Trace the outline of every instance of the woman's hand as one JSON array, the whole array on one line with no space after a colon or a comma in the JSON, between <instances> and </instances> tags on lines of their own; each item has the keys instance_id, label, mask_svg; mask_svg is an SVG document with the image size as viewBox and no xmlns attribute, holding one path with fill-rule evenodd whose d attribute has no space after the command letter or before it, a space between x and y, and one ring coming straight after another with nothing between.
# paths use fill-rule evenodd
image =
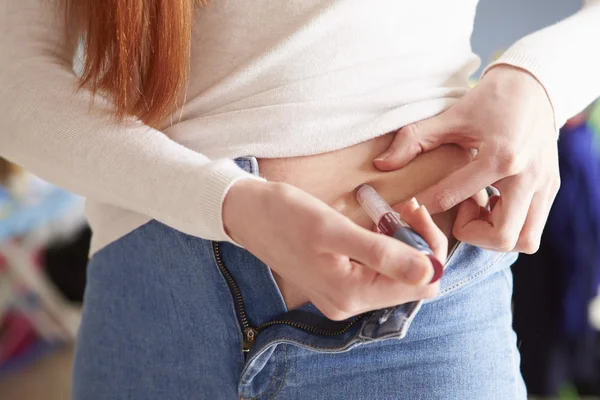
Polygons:
<instances>
[{"instance_id":1,"label":"woman's hand","mask_svg":"<svg viewBox=\"0 0 600 400\"><path fill-rule=\"evenodd\" d=\"M404 221L427 242L437 259L444 263L447 257L448 247L448 239L434 222L430 214L427 210L425 206L419 204L415 197L407 201L397 204L392 207L395 211L399 213Z\"/></svg>"},{"instance_id":2,"label":"woman's hand","mask_svg":"<svg viewBox=\"0 0 600 400\"><path fill-rule=\"evenodd\" d=\"M432 298L438 294L439 284L427 285L433 275L433 268L426 256L395 239L364 229L319 200L299 189L283 183L268 183L250 180L240 180L230 189L224 203L223 216L225 228L232 238L274 270L283 280L291 283L330 319L341 320L364 312L425 298ZM426 226L425 238L435 242L437 247L443 248L436 253L445 258L444 235L430 227L427 213L425 222L417 222L418 230ZM425 210L412 210L409 217L413 222L422 220Z\"/></svg>"},{"instance_id":3,"label":"woman's hand","mask_svg":"<svg viewBox=\"0 0 600 400\"><path fill-rule=\"evenodd\" d=\"M460 203L452 234L458 239L479 246L501 251L517 251L533 253L539 248L540 237L551 206L560 185L556 137L553 110L543 87L527 72L510 66L500 65L490 70L477 86L442 114L399 129L389 150L373 162L381 170L394 170L404 166L420 153L431 150L445 143L452 143L478 151L470 163L417 196L434 213L447 210ZM469 198L478 191L492 184L502 195L491 200L491 213Z\"/></svg>"}]
</instances>

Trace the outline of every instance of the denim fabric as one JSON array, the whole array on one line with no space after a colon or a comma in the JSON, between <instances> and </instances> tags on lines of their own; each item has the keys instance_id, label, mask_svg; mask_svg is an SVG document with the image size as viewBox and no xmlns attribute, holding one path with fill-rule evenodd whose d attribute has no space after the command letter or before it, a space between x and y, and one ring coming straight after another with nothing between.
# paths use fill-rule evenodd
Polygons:
<instances>
[{"instance_id":1,"label":"denim fabric","mask_svg":"<svg viewBox=\"0 0 600 400\"><path fill-rule=\"evenodd\" d=\"M245 250L228 243L215 243L184 234L153 220L95 254L89 265L82 324L75 354L73 396L74 400L125 399L369 399L526 399L525 388L519 372L519 357L511 324L512 276L509 267L516 259L516 254L487 251L461 243L447 264L439 298L430 301L413 303L336 323L328 321L311 303L291 311L287 310L269 268ZM246 171L257 172L256 161L250 158L238 162ZM252 342L248 342L248 332L254 334ZM250 351L241 351L245 343Z\"/></svg>"}]
</instances>

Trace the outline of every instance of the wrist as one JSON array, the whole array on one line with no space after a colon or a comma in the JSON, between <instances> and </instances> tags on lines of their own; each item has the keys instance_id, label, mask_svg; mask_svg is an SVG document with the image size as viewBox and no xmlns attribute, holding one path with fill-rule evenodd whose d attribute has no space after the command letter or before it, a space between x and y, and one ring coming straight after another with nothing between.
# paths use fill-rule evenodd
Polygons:
<instances>
[{"instance_id":1,"label":"wrist","mask_svg":"<svg viewBox=\"0 0 600 400\"><path fill-rule=\"evenodd\" d=\"M527 70L510 64L497 64L490 67L485 73L482 78L482 82L488 82L493 81L496 87L503 92L507 93L511 96L522 96L528 98L535 98L539 108L539 112L543 115L547 114L551 119L555 131L557 131L554 108L549 95L546 89L536 76Z\"/></svg>"},{"instance_id":2,"label":"wrist","mask_svg":"<svg viewBox=\"0 0 600 400\"><path fill-rule=\"evenodd\" d=\"M527 70L508 64L497 64L488 69L482 78L482 80L488 80L493 79L503 83L503 85L512 86L517 86L527 89L536 88L534 89L543 91L546 96L545 89L539 80Z\"/></svg>"},{"instance_id":3,"label":"wrist","mask_svg":"<svg viewBox=\"0 0 600 400\"><path fill-rule=\"evenodd\" d=\"M239 228L250 213L257 201L261 203L265 193L271 183L262 180L254 179L239 179L228 190L222 205L222 222L225 233L237 243L241 243L241 232L239 232Z\"/></svg>"}]
</instances>

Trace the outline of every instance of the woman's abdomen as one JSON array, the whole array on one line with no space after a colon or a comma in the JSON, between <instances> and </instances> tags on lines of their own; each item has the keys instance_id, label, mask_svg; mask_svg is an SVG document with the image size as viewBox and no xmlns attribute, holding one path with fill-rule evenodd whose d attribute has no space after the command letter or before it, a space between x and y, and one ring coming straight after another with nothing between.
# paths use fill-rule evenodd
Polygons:
<instances>
[{"instance_id":1,"label":"woman's abdomen","mask_svg":"<svg viewBox=\"0 0 600 400\"><path fill-rule=\"evenodd\" d=\"M388 134L360 144L333 152L303 157L271 159L258 159L260 174L268 180L289 183L313 195L326 203L358 224L368 229L372 228L373 224L360 206L354 195L354 188L363 183L369 183L392 205L410 198L432 185L470 161L472 155L469 151L455 145L444 145L435 150L419 155L405 167L394 171L382 172L374 167L373 160L388 148L393 138L393 134ZM289 310L307 302L309 299L297 290L291 282L284 281L273 271L275 278ZM453 246L455 242L451 234L456 214L455 208L433 216L433 220L449 239L449 246Z\"/></svg>"},{"instance_id":2,"label":"woman's abdomen","mask_svg":"<svg viewBox=\"0 0 600 400\"><path fill-rule=\"evenodd\" d=\"M417 156L412 162L400 169L384 173L374 167L373 160L387 149L393 139L393 134L388 134L360 144L333 152L309 156L290 158L258 159L260 172L267 180L285 182L300 188L325 202L363 227L371 228L372 224L354 197L354 188L363 183L369 183L392 205L412 197L469 162L471 158L470 152L455 145L444 145L437 149ZM455 213L451 210L434 216L434 220L446 235L450 236Z\"/></svg>"}]
</instances>

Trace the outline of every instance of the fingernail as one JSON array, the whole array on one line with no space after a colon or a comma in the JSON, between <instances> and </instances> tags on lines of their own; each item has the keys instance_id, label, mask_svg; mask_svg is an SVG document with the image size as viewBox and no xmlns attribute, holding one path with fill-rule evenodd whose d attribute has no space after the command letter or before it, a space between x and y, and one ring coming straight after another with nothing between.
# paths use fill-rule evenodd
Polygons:
<instances>
[{"instance_id":1,"label":"fingernail","mask_svg":"<svg viewBox=\"0 0 600 400\"><path fill-rule=\"evenodd\" d=\"M433 275L432 268L428 260L423 257L415 257L409 260L408 260L403 272L406 279L408 283L415 284L423 284L432 279L429 275Z\"/></svg>"},{"instance_id":2,"label":"fingernail","mask_svg":"<svg viewBox=\"0 0 600 400\"><path fill-rule=\"evenodd\" d=\"M441 278L443 274L443 264L433 255L428 255L429 259L432 264L433 269L434 273L429 283L430 284L434 283L441 279Z\"/></svg>"},{"instance_id":3,"label":"fingernail","mask_svg":"<svg viewBox=\"0 0 600 400\"><path fill-rule=\"evenodd\" d=\"M392 153L393 152L392 149L389 149L383 153L374 160L375 161L385 161Z\"/></svg>"},{"instance_id":4,"label":"fingernail","mask_svg":"<svg viewBox=\"0 0 600 400\"><path fill-rule=\"evenodd\" d=\"M412 197L409 202L410 202L411 207L414 209L419 208L419 204L416 198L414 197Z\"/></svg>"}]
</instances>

